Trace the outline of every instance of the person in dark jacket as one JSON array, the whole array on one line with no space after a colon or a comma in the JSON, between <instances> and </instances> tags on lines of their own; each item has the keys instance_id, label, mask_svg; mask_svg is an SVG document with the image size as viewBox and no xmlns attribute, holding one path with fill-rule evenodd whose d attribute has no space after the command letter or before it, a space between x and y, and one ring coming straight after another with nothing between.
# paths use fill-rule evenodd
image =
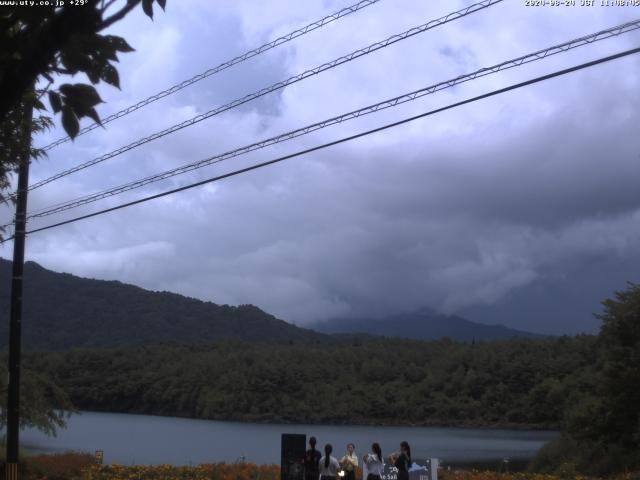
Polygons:
<instances>
[{"instance_id":1,"label":"person in dark jacket","mask_svg":"<svg viewBox=\"0 0 640 480\"><path fill-rule=\"evenodd\" d=\"M312 436L309 440L309 444L310 448L305 452L304 463L304 480L319 480L319 461L321 457L321 453L315 448L317 443L316 438Z\"/></svg>"},{"instance_id":2,"label":"person in dark jacket","mask_svg":"<svg viewBox=\"0 0 640 480\"><path fill-rule=\"evenodd\" d=\"M411 450L408 442L404 441L400 445L400 451L393 454L389 457L389 462L397 468L398 472L397 476L397 480L409 480L409 470L412 464L411 455Z\"/></svg>"}]
</instances>

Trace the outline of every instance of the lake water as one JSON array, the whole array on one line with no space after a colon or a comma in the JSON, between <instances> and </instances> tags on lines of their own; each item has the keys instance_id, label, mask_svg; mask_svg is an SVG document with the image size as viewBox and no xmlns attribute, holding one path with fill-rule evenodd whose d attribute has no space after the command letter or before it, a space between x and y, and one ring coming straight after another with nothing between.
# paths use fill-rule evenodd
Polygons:
<instances>
[{"instance_id":1,"label":"lake water","mask_svg":"<svg viewBox=\"0 0 640 480\"><path fill-rule=\"evenodd\" d=\"M384 454L397 450L400 442L405 440L411 443L413 458L438 458L446 463L499 462L503 459L520 460L530 459L543 444L557 435L553 432L443 428L261 424L225 422L139 415L84 412L69 418L67 429L59 431L57 437L48 437L35 430L26 430L21 433L21 444L32 452L57 453L70 450L92 452L103 449L105 463L136 464L165 464L184 465L225 461L233 462L244 456L246 461L261 464L272 463L279 464L281 433L303 433L317 437L319 447L328 442L334 445L334 454L342 454L345 444L355 442L357 453L366 453L373 441L380 442Z\"/></svg>"}]
</instances>

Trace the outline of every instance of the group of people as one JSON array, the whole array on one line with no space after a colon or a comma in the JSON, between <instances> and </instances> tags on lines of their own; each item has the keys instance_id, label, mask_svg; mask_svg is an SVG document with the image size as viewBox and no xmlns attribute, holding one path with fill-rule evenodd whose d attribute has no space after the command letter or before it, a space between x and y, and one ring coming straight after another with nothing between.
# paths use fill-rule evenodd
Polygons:
<instances>
[{"instance_id":1,"label":"group of people","mask_svg":"<svg viewBox=\"0 0 640 480\"><path fill-rule=\"evenodd\" d=\"M335 480L339 472L344 472L344 480L355 480L356 472L358 465L358 458L355 452L355 446L352 442L347 445L345 455L339 460L332 455L333 449L332 444L325 444L323 456L316 448L317 441L315 437L311 437L309 441L310 448L305 452L304 464L305 470L305 480ZM371 452L366 454L362 457L363 469L366 473L364 480L382 480L384 461L380 445L374 442L371 446ZM400 450L388 456L388 462L397 468L397 480L408 480L411 466L411 450L408 442L404 441L400 443Z\"/></svg>"}]
</instances>

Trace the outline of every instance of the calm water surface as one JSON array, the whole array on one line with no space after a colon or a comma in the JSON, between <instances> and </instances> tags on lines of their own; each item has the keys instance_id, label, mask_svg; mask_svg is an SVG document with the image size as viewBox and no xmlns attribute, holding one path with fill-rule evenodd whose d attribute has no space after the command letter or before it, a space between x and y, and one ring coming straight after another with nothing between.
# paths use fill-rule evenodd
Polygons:
<instances>
[{"instance_id":1,"label":"calm water surface","mask_svg":"<svg viewBox=\"0 0 640 480\"><path fill-rule=\"evenodd\" d=\"M403 439L410 443L414 459L434 457L446 462L497 462L507 457L513 460L531 458L544 443L558 435L554 432L442 428L299 425L238 423L136 415L85 412L70 417L67 429L59 431L57 437L50 438L33 429L21 432L21 443L33 452L56 453L72 450L92 452L103 449L105 463L136 464L165 464L184 465L224 461L233 462L243 455L247 461L258 463L280 463L280 437L282 433L304 433L318 437L319 446L328 442L334 444L334 452L342 455L343 447L349 442L355 443L357 452L365 454L373 440L380 443L384 454L396 450Z\"/></svg>"}]
</instances>

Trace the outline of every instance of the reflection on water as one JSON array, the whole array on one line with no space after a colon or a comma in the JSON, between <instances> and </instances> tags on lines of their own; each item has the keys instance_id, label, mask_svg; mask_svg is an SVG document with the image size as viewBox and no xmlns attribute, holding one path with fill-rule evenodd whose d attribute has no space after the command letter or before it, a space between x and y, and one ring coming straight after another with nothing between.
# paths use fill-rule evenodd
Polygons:
<instances>
[{"instance_id":1,"label":"reflection on water","mask_svg":"<svg viewBox=\"0 0 640 480\"><path fill-rule=\"evenodd\" d=\"M326 443L332 443L335 455L341 455L347 443L354 442L359 455L367 452L372 442L380 442L384 455L396 450L403 439L410 443L414 459L436 457L446 464L459 464L465 462L485 462L499 467L505 457L514 462L531 458L542 445L557 434L552 432L442 428L262 424L223 422L137 415L84 412L70 417L67 429L58 431L58 437L50 438L34 430L22 431L21 444L33 451L53 453L71 450L94 452L103 449L105 463L138 464L165 464L184 465L224 461L233 462L244 456L247 462L279 464L280 458L280 439L282 433L303 433L316 436L320 449Z\"/></svg>"}]
</instances>

